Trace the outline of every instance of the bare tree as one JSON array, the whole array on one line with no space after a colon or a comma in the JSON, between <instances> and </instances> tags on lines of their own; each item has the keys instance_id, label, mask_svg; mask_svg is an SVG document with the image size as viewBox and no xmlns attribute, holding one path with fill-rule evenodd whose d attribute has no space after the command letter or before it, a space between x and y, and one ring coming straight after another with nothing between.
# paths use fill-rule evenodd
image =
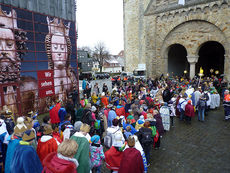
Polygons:
<instances>
[{"instance_id":1,"label":"bare tree","mask_svg":"<svg viewBox=\"0 0 230 173\"><path fill-rule=\"evenodd\" d=\"M102 68L104 63L104 60L109 58L109 52L110 51L106 50L106 48L103 42L99 42L95 45L94 49L93 56L95 59L99 64L100 72L102 72Z\"/></svg>"}]
</instances>

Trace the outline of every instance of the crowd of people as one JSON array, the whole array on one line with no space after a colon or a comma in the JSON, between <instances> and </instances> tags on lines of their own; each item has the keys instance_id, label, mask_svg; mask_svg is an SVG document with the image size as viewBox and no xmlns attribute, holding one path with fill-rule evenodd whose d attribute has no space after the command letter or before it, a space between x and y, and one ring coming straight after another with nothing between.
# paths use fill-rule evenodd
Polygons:
<instances>
[{"instance_id":1,"label":"crowd of people","mask_svg":"<svg viewBox=\"0 0 230 173\"><path fill-rule=\"evenodd\" d=\"M220 93L224 93L223 103L225 112L225 121L230 120L230 96L227 88L221 87L222 82L215 77L201 80L198 77L191 80L184 78L173 78L169 79L162 76L161 78L135 81L131 80L115 85L111 92L104 83L101 94L97 84L89 91L84 82L84 94L79 103L76 102L76 97L70 99L64 104L59 100L50 107L49 115L43 117L42 122L38 122L37 117L32 111L28 115L14 119L11 111L6 108L1 112L0 123L0 131L1 169L8 173L21 173L25 172L30 173L57 173L65 172L72 173L86 173L93 172L100 173L103 162L111 172L131 172L140 173L147 172L151 162L150 157L151 150L160 148L163 137L166 131L174 127L176 117L182 122L191 125L196 111L198 121L203 122L211 109L219 108L222 97Z\"/></svg>"}]
</instances>

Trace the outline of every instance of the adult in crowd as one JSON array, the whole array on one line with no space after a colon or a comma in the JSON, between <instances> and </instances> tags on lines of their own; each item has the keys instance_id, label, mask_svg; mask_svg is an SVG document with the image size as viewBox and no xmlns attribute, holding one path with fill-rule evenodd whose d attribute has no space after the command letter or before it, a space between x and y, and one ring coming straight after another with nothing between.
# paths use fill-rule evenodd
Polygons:
<instances>
[{"instance_id":1,"label":"adult in crowd","mask_svg":"<svg viewBox=\"0 0 230 173\"><path fill-rule=\"evenodd\" d=\"M138 151L135 147L135 140L133 136L130 136L127 141L129 148L125 149L123 155L119 169L118 173L125 173L129 172L142 173L144 172L144 167L142 157L140 151Z\"/></svg>"},{"instance_id":2,"label":"adult in crowd","mask_svg":"<svg viewBox=\"0 0 230 173\"><path fill-rule=\"evenodd\" d=\"M79 164L77 160L74 157L78 150L78 145L76 141L68 139L64 140L58 147L57 153L55 152L53 152L47 155L43 162L44 167L42 172L45 173L59 173L57 172L64 173L77 173L77 168Z\"/></svg>"}]
</instances>

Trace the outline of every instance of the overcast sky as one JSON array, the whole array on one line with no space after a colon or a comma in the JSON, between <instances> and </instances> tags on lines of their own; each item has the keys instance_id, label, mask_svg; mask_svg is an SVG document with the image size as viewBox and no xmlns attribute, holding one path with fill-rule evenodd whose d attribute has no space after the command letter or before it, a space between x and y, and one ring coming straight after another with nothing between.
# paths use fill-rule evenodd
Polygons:
<instances>
[{"instance_id":1,"label":"overcast sky","mask_svg":"<svg viewBox=\"0 0 230 173\"><path fill-rule=\"evenodd\" d=\"M77 41L78 47L87 46L92 48L99 42L104 42L107 49L112 54L117 55L120 51L124 49L123 36L123 0L77 0L77 18L76 20L78 24L78 39Z\"/></svg>"}]
</instances>

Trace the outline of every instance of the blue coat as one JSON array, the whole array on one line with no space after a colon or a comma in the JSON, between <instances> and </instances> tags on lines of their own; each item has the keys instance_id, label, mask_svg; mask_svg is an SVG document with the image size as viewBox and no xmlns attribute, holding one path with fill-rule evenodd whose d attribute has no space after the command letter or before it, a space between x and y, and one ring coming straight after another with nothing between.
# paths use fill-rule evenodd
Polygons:
<instances>
[{"instance_id":1,"label":"blue coat","mask_svg":"<svg viewBox=\"0 0 230 173\"><path fill-rule=\"evenodd\" d=\"M43 168L40 160L36 152L32 146L26 145L18 145L16 148L14 155L14 156L12 159L10 167L10 172L13 173L41 173Z\"/></svg>"},{"instance_id":2,"label":"blue coat","mask_svg":"<svg viewBox=\"0 0 230 173\"><path fill-rule=\"evenodd\" d=\"M5 173L10 173L10 168L11 162L15 152L16 147L18 146L21 139L10 139L7 149L5 164Z\"/></svg>"},{"instance_id":3,"label":"blue coat","mask_svg":"<svg viewBox=\"0 0 230 173\"><path fill-rule=\"evenodd\" d=\"M111 127L112 125L113 118L114 120L116 117L117 116L115 111L114 110L110 110L108 114L108 127Z\"/></svg>"},{"instance_id":4,"label":"blue coat","mask_svg":"<svg viewBox=\"0 0 230 173\"><path fill-rule=\"evenodd\" d=\"M87 81L83 80L82 85L82 89L85 90L86 88L86 82Z\"/></svg>"}]
</instances>

